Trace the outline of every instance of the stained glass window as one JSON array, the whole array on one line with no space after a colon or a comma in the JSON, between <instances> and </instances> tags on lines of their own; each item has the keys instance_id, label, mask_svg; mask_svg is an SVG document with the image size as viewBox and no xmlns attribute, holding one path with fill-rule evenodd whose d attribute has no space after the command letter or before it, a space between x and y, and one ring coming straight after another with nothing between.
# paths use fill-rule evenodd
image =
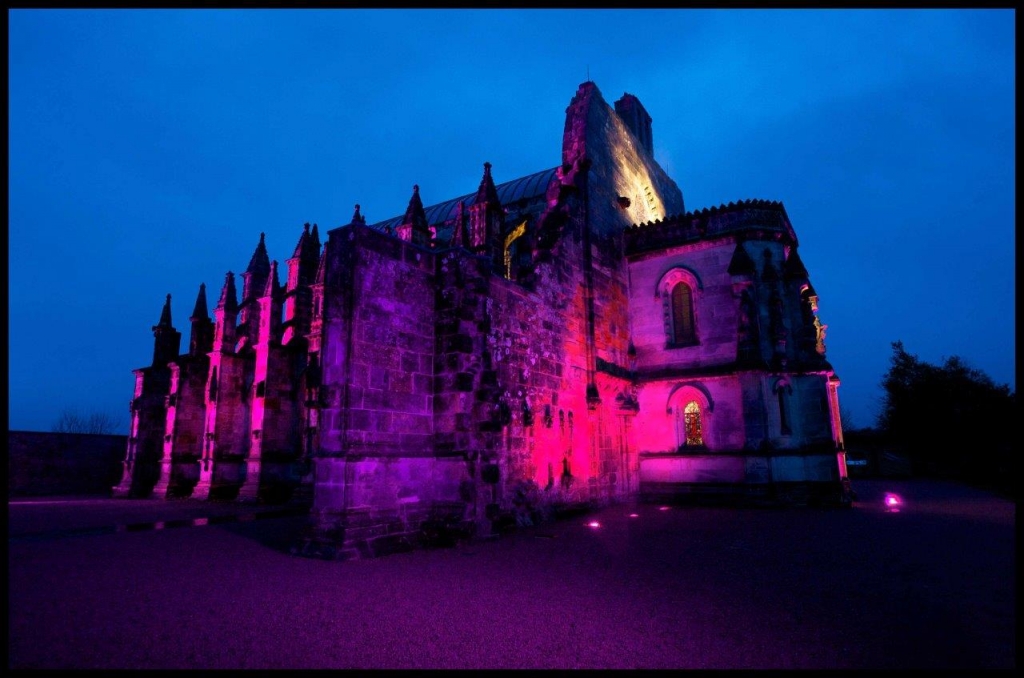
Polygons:
<instances>
[{"instance_id":1,"label":"stained glass window","mask_svg":"<svg viewBox=\"0 0 1024 678\"><path fill-rule=\"evenodd\" d=\"M685 441L685 446L698 446L703 445L701 413L699 404L695 401L691 401L684 407L684 419Z\"/></svg>"}]
</instances>

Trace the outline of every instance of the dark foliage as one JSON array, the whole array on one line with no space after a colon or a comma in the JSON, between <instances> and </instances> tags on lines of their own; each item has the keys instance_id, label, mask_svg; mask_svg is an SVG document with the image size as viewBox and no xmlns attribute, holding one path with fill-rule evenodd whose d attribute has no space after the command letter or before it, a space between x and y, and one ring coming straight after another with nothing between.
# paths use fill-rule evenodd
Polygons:
<instances>
[{"instance_id":1,"label":"dark foliage","mask_svg":"<svg viewBox=\"0 0 1024 678\"><path fill-rule=\"evenodd\" d=\"M1014 428L1017 424L1016 395L1007 385L998 385L985 373L970 366L959 356L948 357L941 366L930 364L907 352L900 340L892 344L893 352L890 368L883 380L884 400L878 426L888 440L906 450L914 465L914 472L950 477L1008 487L1013 481L1010 451Z\"/></svg>"}]
</instances>

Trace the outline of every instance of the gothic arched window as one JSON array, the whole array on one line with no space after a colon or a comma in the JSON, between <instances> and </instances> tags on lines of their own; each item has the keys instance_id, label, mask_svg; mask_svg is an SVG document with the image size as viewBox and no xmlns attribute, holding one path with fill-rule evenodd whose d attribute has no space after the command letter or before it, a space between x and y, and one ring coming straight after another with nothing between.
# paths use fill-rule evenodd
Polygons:
<instances>
[{"instance_id":1,"label":"gothic arched window","mask_svg":"<svg viewBox=\"0 0 1024 678\"><path fill-rule=\"evenodd\" d=\"M693 309L693 296L690 286L683 282L679 282L672 288L671 297L671 334L670 343L677 345L683 345L696 343Z\"/></svg>"},{"instance_id":2,"label":"gothic arched window","mask_svg":"<svg viewBox=\"0 0 1024 678\"><path fill-rule=\"evenodd\" d=\"M676 437L675 441L677 452L706 452L710 450L708 440L709 426L713 426L712 414L714 405L707 388L698 382L679 383L670 393L666 404L668 416L673 417Z\"/></svg>"},{"instance_id":3,"label":"gothic arched window","mask_svg":"<svg viewBox=\"0 0 1024 678\"><path fill-rule=\"evenodd\" d=\"M694 400L687 403L683 409L684 443L686 447L700 446L704 444L703 440L701 408L698 402Z\"/></svg>"},{"instance_id":4,"label":"gothic arched window","mask_svg":"<svg viewBox=\"0 0 1024 678\"><path fill-rule=\"evenodd\" d=\"M703 290L702 282L693 271L681 265L676 265L664 273L659 280L656 289L656 296L661 301L666 339L666 348L679 348L699 345L699 335L697 329L700 301Z\"/></svg>"}]
</instances>

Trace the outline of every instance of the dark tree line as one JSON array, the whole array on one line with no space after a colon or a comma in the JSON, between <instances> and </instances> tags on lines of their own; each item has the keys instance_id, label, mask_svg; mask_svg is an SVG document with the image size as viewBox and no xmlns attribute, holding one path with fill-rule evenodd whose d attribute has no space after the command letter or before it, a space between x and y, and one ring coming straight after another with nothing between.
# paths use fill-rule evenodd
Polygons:
<instances>
[{"instance_id":1,"label":"dark tree line","mask_svg":"<svg viewBox=\"0 0 1024 678\"><path fill-rule=\"evenodd\" d=\"M1007 385L996 384L987 374L970 366L959 356L948 357L942 365L931 364L906 351L901 341L892 342L893 353L889 370L881 382L884 392L883 407L879 419L879 433L887 440L901 447L910 457L915 473L957 478L1008 488L1015 486L1011 451L1015 430L1018 426L1016 395Z\"/></svg>"},{"instance_id":2,"label":"dark tree line","mask_svg":"<svg viewBox=\"0 0 1024 678\"><path fill-rule=\"evenodd\" d=\"M105 412L92 412L84 414L72 408L65 408L51 426L51 431L57 433L86 434L118 434L119 424L117 417Z\"/></svg>"}]
</instances>

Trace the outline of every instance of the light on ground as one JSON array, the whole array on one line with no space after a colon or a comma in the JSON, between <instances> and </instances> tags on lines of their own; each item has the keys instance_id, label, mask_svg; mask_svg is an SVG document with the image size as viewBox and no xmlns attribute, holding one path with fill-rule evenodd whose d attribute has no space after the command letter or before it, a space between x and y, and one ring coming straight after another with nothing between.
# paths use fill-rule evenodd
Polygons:
<instances>
[{"instance_id":1,"label":"light on ground","mask_svg":"<svg viewBox=\"0 0 1024 678\"><path fill-rule=\"evenodd\" d=\"M884 504L887 512L899 512L901 505L902 507L903 501L899 495L890 492L885 494L884 499Z\"/></svg>"}]
</instances>

